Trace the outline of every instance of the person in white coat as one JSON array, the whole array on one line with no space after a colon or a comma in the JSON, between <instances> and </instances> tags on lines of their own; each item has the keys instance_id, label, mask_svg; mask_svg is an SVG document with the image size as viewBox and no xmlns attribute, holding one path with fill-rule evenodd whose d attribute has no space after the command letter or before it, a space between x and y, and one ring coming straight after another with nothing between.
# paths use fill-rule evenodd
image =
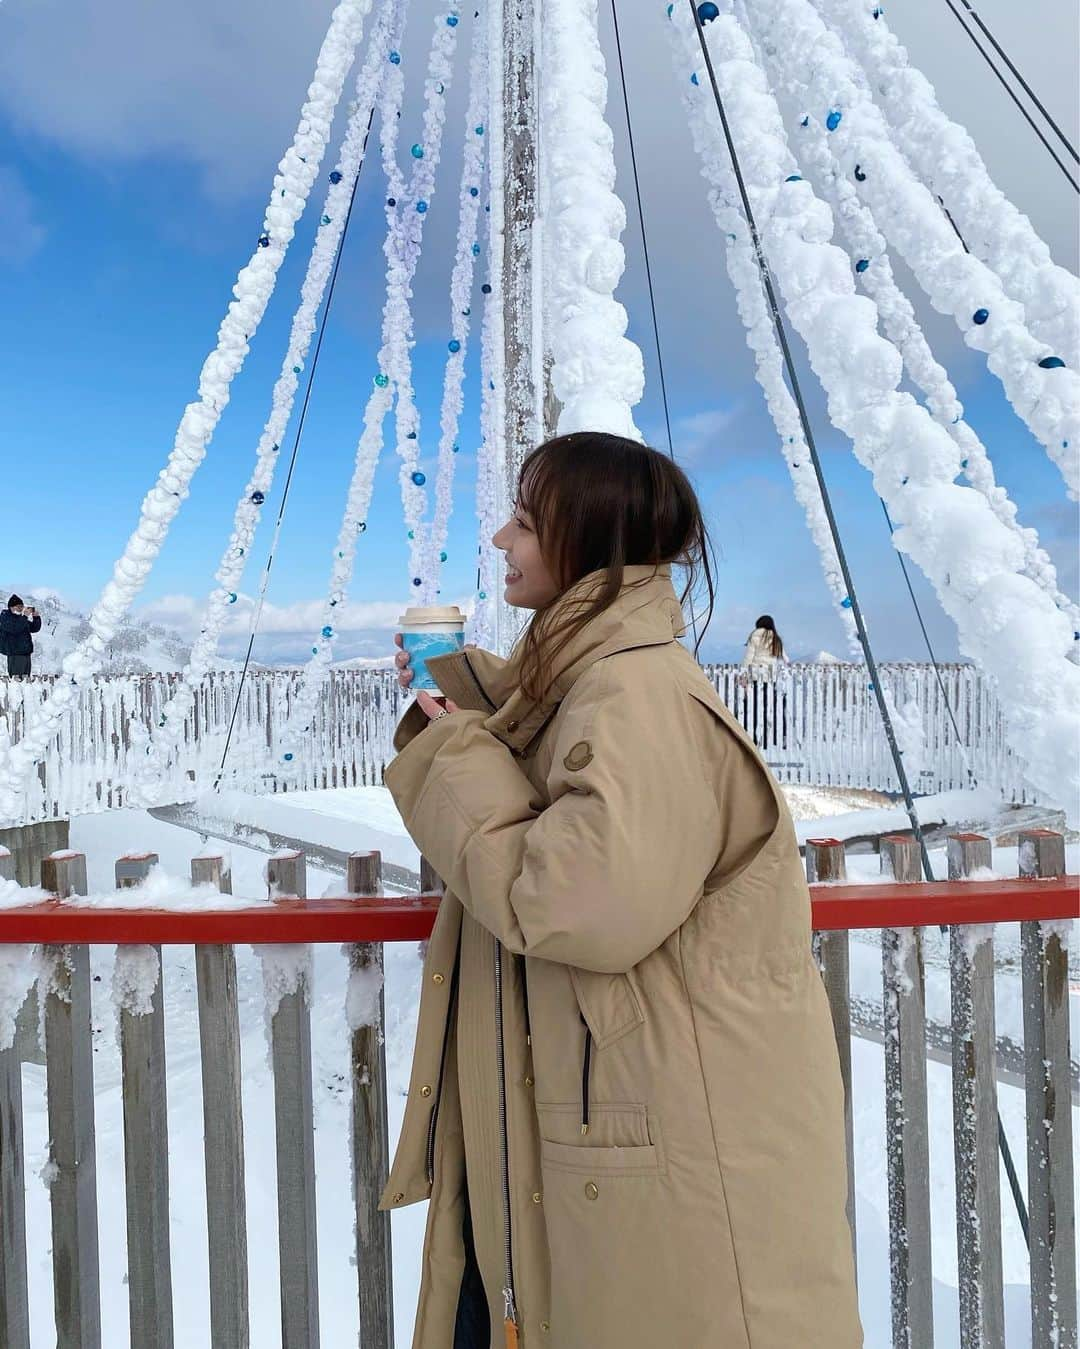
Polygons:
<instances>
[{"instance_id":1,"label":"person in white coat","mask_svg":"<svg viewBox=\"0 0 1080 1349\"><path fill-rule=\"evenodd\" d=\"M743 725L761 750L786 746L786 696L778 703L776 687L770 686L778 665L789 661L772 615L760 615L746 643L741 665L746 672L740 681L747 690L742 713Z\"/></svg>"}]
</instances>

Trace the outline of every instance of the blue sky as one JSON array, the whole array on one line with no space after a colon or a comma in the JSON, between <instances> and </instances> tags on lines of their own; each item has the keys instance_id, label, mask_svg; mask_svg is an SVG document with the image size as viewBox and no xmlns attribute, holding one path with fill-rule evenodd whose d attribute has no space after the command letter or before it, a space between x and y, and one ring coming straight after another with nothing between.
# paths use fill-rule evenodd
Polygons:
<instances>
[{"instance_id":1,"label":"blue sky","mask_svg":"<svg viewBox=\"0 0 1080 1349\"><path fill-rule=\"evenodd\" d=\"M0 10L0 331L1 455L7 497L0 536L0 584L50 588L88 610L135 523L140 500L164 461L240 267L257 237L273 168L292 131L330 5L310 0L270 31L247 0L220 19L206 0L175 14L134 1L7 0ZM758 612L771 610L796 655L844 646L757 387L682 116L666 48L649 29L663 8L649 5L624 38L677 454L700 489L720 559L718 607L707 654L731 656ZM323 590L377 347L383 283L381 177L375 156L364 170L270 591L274 616L262 652L267 658L296 656L308 645L305 624ZM214 441L142 596L145 613L191 628L209 586L262 427L311 241L311 223L302 226ZM1023 129L937 9L918 2L893 22L938 85L944 106L969 124L993 172L1050 241L1058 260L1075 268L1076 199ZM1077 590L1076 516L1055 469L1010 409L979 358L923 303L919 313L1007 487L1056 560L1066 589ZM840 523L881 657L922 656L917 631L877 499L843 439L829 428L817 384L803 371ZM415 374L428 454L434 450L446 339L463 93L451 97L448 139L416 289ZM365 606L346 649L373 654L385 644L390 612L407 597L406 552L392 448L380 466L369 524L358 557L353 599ZM464 600L475 580L476 524L473 506L477 420L474 346L443 595ZM1076 58L1049 51L999 3L981 12L1043 82L1039 90L1075 133ZM621 292L650 377L638 423L655 444L662 442L663 422L636 218L627 229L628 269ZM418 136L420 105L415 95L433 10L415 2L404 62L415 83L403 117L402 146ZM956 654L951 627L920 577L916 587L941 654ZM622 110L613 83L611 108L624 198L630 189ZM255 556L262 562L284 474L270 499Z\"/></svg>"}]
</instances>

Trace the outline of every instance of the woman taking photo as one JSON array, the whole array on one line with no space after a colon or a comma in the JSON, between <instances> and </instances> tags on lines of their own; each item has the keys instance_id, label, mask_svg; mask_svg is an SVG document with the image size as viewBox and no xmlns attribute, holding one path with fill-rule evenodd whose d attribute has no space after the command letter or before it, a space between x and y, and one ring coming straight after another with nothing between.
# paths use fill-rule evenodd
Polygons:
<instances>
[{"instance_id":1,"label":"woman taking photo","mask_svg":"<svg viewBox=\"0 0 1080 1349\"><path fill-rule=\"evenodd\" d=\"M700 576L713 600L706 530L689 480L660 453L614 436L582 432L542 444L523 464L515 513L492 540L506 556L506 601L534 613L509 662L477 649L429 660L447 705L421 692L401 724L386 780L412 837L445 882L445 894L427 952L409 1100L383 1206L391 1208L430 1198L414 1344L419 1349L541 1349L850 1349L861 1344L848 1223L841 1084L825 993L811 955L808 893L788 811L776 784L680 639L685 623L670 568L685 569L687 600ZM398 653L399 679L408 685L407 656Z\"/></svg>"}]
</instances>

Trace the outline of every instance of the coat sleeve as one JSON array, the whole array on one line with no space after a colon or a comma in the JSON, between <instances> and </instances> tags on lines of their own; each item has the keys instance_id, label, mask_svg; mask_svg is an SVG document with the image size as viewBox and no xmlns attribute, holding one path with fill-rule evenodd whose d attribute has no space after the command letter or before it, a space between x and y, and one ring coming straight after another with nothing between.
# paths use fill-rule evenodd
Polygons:
<instances>
[{"instance_id":1,"label":"coat sleeve","mask_svg":"<svg viewBox=\"0 0 1080 1349\"><path fill-rule=\"evenodd\" d=\"M579 680L562 711L547 788L551 803L547 808L505 745L486 730L482 713L461 713L436 723L402 753L385 776L413 839L463 905L513 952L608 973L627 971L660 946L685 920L697 902L720 849L716 799L706 781L691 717L691 699L676 684L650 693L640 678L624 689L600 663Z\"/></svg>"},{"instance_id":2,"label":"coat sleeve","mask_svg":"<svg viewBox=\"0 0 1080 1349\"><path fill-rule=\"evenodd\" d=\"M31 634L35 634L39 632L42 626L42 620L41 616L36 614L32 620L27 620L29 624L29 631Z\"/></svg>"}]
</instances>

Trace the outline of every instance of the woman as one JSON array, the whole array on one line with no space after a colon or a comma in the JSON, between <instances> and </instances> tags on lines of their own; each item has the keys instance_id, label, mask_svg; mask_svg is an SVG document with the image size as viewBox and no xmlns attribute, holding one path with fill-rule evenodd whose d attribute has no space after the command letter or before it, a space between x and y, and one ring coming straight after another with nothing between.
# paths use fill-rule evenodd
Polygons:
<instances>
[{"instance_id":1,"label":"woman","mask_svg":"<svg viewBox=\"0 0 1080 1349\"><path fill-rule=\"evenodd\" d=\"M757 620L754 629L747 639L741 664L745 668L761 668L772 670L778 662L787 662L788 658L773 619L770 615L762 615Z\"/></svg>"},{"instance_id":2,"label":"woman","mask_svg":"<svg viewBox=\"0 0 1080 1349\"><path fill-rule=\"evenodd\" d=\"M772 616L766 614L759 617L747 640L741 664L747 674L740 676L741 687L749 689L742 706L742 725L751 735L756 746L764 751L787 747L787 729L786 724L787 702L786 694L778 701L777 691L771 680L781 662L788 663L788 657Z\"/></svg>"},{"instance_id":3,"label":"woman","mask_svg":"<svg viewBox=\"0 0 1080 1349\"><path fill-rule=\"evenodd\" d=\"M808 894L784 798L679 637L685 625L669 572L675 563L712 589L701 511L684 473L657 452L610 435L583 433L548 441L525 460L515 515L492 540L506 554L506 601L535 613L509 662L475 649L429 661L447 705L421 693L401 724L386 781L414 840L445 881L446 891L427 953L409 1102L383 1206L393 1208L430 1197L414 1343L419 1349L483 1349L499 1344L568 1349L848 1349L861 1344L848 1224L840 1076L823 986L811 957Z\"/></svg>"}]
</instances>

